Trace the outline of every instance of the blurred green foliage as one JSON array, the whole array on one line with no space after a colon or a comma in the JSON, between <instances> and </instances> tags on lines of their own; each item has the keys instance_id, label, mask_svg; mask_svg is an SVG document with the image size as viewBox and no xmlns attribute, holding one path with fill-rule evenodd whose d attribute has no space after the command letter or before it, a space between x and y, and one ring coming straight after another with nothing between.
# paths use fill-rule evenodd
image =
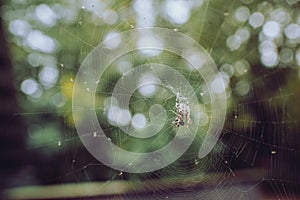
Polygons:
<instances>
[{"instance_id":1,"label":"blurred green foliage","mask_svg":"<svg viewBox=\"0 0 300 200\"><path fill-rule=\"evenodd\" d=\"M223 70L228 84L226 91L228 98L228 119L224 130L228 130L234 126L235 132L242 134L253 129L253 121L260 121L258 111L253 108L243 112L238 110L239 103L245 101L257 101L274 96L291 93L299 90L295 83L299 82L297 75L300 62L299 50L300 36L300 14L298 1L271 0L267 1L251 0L247 1L195 0L181 1L193 6L180 9L176 6L178 14L186 12L190 15L185 23L176 23L170 10L165 6L172 1L151 1L155 22L151 24L151 20L136 10L150 3L134 1L98 1L79 0L73 1L13 0L5 2L1 9L2 16L6 23L8 39L14 66L19 102L22 107L21 115L25 118L28 126L28 150L38 156L36 160L31 157L33 165L41 176L39 182L79 181L118 178L127 178L117 176L113 171L103 166L91 157L80 142L75 129L72 114L72 93L77 71L86 56L111 32L120 32L149 25L173 29L189 36L199 42L212 57L221 71L226 63L234 73ZM111 125L107 118L107 111L103 107L104 102L110 95L114 85L122 76L118 67L118 62L124 60L130 61L133 66L155 62L159 63L162 59L175 69L182 72L196 89L204 82L197 74L188 73L182 67L187 65L182 58L166 52L154 57L144 57L134 52L114 62L105 73L106 80L101 80L97 89L96 106L99 121L115 144L123 144L122 148L137 152L154 150L162 147L174 137L173 124L175 105L175 96L164 103L167 108L169 122L162 131L171 134L160 134L141 142L137 139L129 136L124 136L118 128ZM190 168L191 162L197 162L198 171L208 171L207 160L197 161L193 152L197 152L207 128L203 126L192 147L182 159L170 167L174 172ZM161 100L157 97L147 99L137 92L132 100L134 112L147 113L148 108L157 101ZM97 174L98 169L90 169L90 175L81 177L75 173L83 170L92 163L96 163L101 169L101 175ZM265 17L260 27L255 27L250 19L254 12L259 12ZM271 21L280 27L280 33L272 38L265 25ZM274 71L277 75L273 77L276 81L278 76L282 76L283 81L276 83L263 78L262 83L255 81L265 75L270 77ZM287 106L299 120L297 100L299 96L295 95L293 103ZM44 164L56 165L56 171L47 176L48 168L43 168ZM299 35L293 36L287 27L292 24L296 24L292 32ZM291 49L293 59L289 60L288 50L282 53L282 49ZM281 97L275 106L280 108L285 98ZM215 148L216 154L223 149L221 144ZM232 125L232 121L237 117L241 120ZM253 92L256 88L264 88L257 93ZM199 95L200 102L204 104L205 100ZM150 142L149 148L145 149L145 144ZM278 74L277 70L284 70L282 74ZM285 78L291 75L292 70L293 79ZM244 28L242 32L237 32L240 28ZM26 86L25 80L31 80ZM33 35L36 42L31 42ZM276 27L270 31L276 32ZM242 7L243 13L238 11Z\"/></svg>"}]
</instances>

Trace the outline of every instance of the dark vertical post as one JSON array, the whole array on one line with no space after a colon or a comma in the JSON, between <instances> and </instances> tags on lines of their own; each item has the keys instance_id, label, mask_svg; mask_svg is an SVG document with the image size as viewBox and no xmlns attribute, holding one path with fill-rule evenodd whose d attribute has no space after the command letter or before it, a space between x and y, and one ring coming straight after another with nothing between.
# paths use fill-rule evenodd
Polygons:
<instances>
[{"instance_id":1,"label":"dark vertical post","mask_svg":"<svg viewBox=\"0 0 300 200\"><path fill-rule=\"evenodd\" d=\"M25 144L26 130L24 125L20 117L15 115L18 111L17 101L16 96L16 90L14 86L13 73L13 69L7 41L5 37L4 25L1 16L0 18L0 188L6 187L10 185L10 179L23 165L26 158L25 151ZM4 1L0 0L0 5L1 7Z\"/></svg>"}]
</instances>

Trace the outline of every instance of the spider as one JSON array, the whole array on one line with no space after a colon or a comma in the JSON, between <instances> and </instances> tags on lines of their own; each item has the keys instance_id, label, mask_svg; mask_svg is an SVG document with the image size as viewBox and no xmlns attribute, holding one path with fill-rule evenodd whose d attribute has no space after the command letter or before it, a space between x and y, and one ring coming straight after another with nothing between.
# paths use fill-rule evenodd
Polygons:
<instances>
[{"instance_id":1,"label":"spider","mask_svg":"<svg viewBox=\"0 0 300 200\"><path fill-rule=\"evenodd\" d=\"M177 93L176 98L176 103L175 105L176 109L176 113L177 117L176 117L174 122L176 125L176 127L184 126L186 122L187 126L191 124L190 113L190 109L191 111L188 100L179 93Z\"/></svg>"}]
</instances>

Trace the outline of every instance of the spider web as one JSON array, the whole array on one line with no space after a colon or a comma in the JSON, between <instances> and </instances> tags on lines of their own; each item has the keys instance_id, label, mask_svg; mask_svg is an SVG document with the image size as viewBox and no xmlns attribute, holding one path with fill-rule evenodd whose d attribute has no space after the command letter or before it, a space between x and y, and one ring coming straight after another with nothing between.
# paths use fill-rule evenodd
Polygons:
<instances>
[{"instance_id":1,"label":"spider web","mask_svg":"<svg viewBox=\"0 0 300 200\"><path fill-rule=\"evenodd\" d=\"M161 15L157 15L155 26L170 28L188 35L198 41L210 54L220 69L223 64L233 64L237 61L247 61L251 67L245 74L231 77L226 91L229 101L225 123L221 137L214 149L205 159L199 159L197 154L204 135L198 134L194 142L185 154L172 164L160 170L151 173L137 174L132 174L111 169L98 161L87 151L80 141L72 121L71 99L67 98L65 105L58 108L54 111L46 107L34 106L17 115L24 115L32 125L48 118L54 126L61 131L55 140L33 146L30 150L34 152L40 151L44 152L55 148L55 158L47 161L52 164L58 162L54 175L43 174L43 168L38 172L42 183L90 182L102 180L108 185L113 181L120 180L127 180L133 189L139 184L145 186L127 194L123 194L125 199L142 199L150 196L154 199L168 198L173 199L254 199L259 196L261 187L280 199L296 199L299 178L298 174L299 164L299 117L297 111L297 96L300 90L294 85L300 81L295 69L285 68L266 69L257 59L259 55L257 45L243 44L238 51L230 51L226 46L227 34L224 30L223 25L226 21L226 16L242 5L254 9L255 2L248 4L246 0L236 4L227 4L217 1L203 1L201 5L193 11L188 23L180 28L169 23ZM78 68L86 57L110 31L120 32L137 28L135 20L137 13L133 8L133 3L123 2L115 2L108 4L110 8L117 11L119 18L116 23L103 27L91 21L92 17L87 5L92 10L94 3L83 4L79 0L76 5L78 10L77 23L69 24L56 24L55 31L43 30L55 38L66 37L56 60L48 59L60 68L61 80L50 90L45 90L43 95L50 97L57 91L71 93ZM158 56L151 57L143 56L137 51L128 53L111 64L99 82L97 89L97 94L100 98L96 100L96 110L98 118L105 133L113 143L130 150L134 149L132 145L138 143L137 139L124 134L119 127L111 125L107 118L107 110L103 107L105 98L110 96L117 81L122 79L122 73L118 72L118 62L127 61L132 64L132 70L138 65L144 64L150 66L151 73L151 63L159 63L174 67L178 71L188 80L198 95L198 99L206 114L210 117L210 103L208 87L201 76L193 72L182 58L169 52L163 52ZM168 116L163 130L164 134L160 134L141 143L140 151L153 150L161 147L173 138L176 128L173 122L176 116L175 97L170 89L168 93L171 97L159 101L165 108ZM132 110L141 104L149 106L158 99L145 98L136 91L132 96L131 104ZM249 86L249 92L244 95L239 95L237 84L241 79L246 81ZM182 93L186 88L182 82L176 82ZM253 170L246 174L240 173L241 169ZM154 7L160 7L163 2L155 2ZM207 125L201 128L200 133L205 133ZM84 28L88 28L93 31L85 34ZM93 133L86 133L87 136L99 137ZM251 32L253 40L257 37L257 33ZM36 163L37 166L44 166L48 163ZM217 30L212 32L212 27L221 27ZM199 24L195 30L193 23ZM278 5L289 7L286 3ZM157 141L166 141L161 144ZM147 148L143 147L147 143Z\"/></svg>"}]
</instances>

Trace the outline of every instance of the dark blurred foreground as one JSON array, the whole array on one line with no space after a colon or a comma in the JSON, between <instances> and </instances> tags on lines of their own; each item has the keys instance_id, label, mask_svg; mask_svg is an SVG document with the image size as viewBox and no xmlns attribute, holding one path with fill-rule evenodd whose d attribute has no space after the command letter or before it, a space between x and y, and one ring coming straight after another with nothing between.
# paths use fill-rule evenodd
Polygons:
<instances>
[{"instance_id":1,"label":"dark blurred foreground","mask_svg":"<svg viewBox=\"0 0 300 200\"><path fill-rule=\"evenodd\" d=\"M5 199L22 199L26 200L33 199L112 199L116 200L123 199L182 199L212 199L210 200L219 199L227 200L234 199L251 199L260 200L283 199L299 199L299 192L296 187L293 188L292 183L289 187L286 183L277 183L270 180L260 180L261 170L242 170L235 173L238 178L223 179L214 174L215 179L212 179L208 176L188 177L184 180L180 180L175 178L173 180L165 179L141 182L116 181L100 182L78 183L57 185L41 186L29 186L9 189L5 191ZM273 192L276 187L277 193Z\"/></svg>"}]
</instances>

